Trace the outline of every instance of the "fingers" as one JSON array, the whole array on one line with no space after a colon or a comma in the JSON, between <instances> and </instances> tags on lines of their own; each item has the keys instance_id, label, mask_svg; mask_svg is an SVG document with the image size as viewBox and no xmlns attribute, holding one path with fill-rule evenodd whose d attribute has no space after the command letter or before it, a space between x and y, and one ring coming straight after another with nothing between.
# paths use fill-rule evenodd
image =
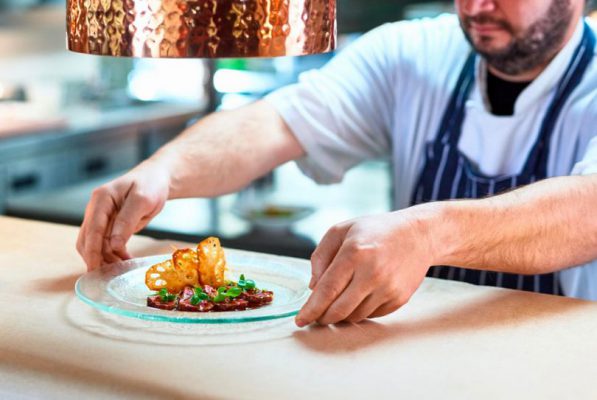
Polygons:
<instances>
[{"instance_id":1,"label":"fingers","mask_svg":"<svg viewBox=\"0 0 597 400\"><path fill-rule=\"evenodd\" d=\"M104 263L112 263L117 262L130 258L127 253L126 249L122 250L116 250L112 247L111 242L111 233L113 228L115 217L113 214L106 230L106 234L103 239L102 254Z\"/></svg>"},{"instance_id":2,"label":"fingers","mask_svg":"<svg viewBox=\"0 0 597 400\"><path fill-rule=\"evenodd\" d=\"M317 319L317 322L322 325L333 324L346 320L363 301L369 297L369 291L367 287L364 287L365 282L353 279L349 285L329 308L324 312L322 316Z\"/></svg>"},{"instance_id":3,"label":"fingers","mask_svg":"<svg viewBox=\"0 0 597 400\"><path fill-rule=\"evenodd\" d=\"M313 289L325 271L332 262L344 240L347 232L351 225L348 221L345 223L336 225L328 230L311 256L312 272L311 280L308 288Z\"/></svg>"},{"instance_id":4,"label":"fingers","mask_svg":"<svg viewBox=\"0 0 597 400\"><path fill-rule=\"evenodd\" d=\"M170 181L167 171L157 163L142 163L141 165L119 178L94 190L85 213L85 217L77 241L77 249L87 264L89 270L96 268L104 262L113 262L131 258L126 249L126 244L132 235L144 227L162 208L168 197Z\"/></svg>"},{"instance_id":5,"label":"fingers","mask_svg":"<svg viewBox=\"0 0 597 400\"><path fill-rule=\"evenodd\" d=\"M110 222L110 215L114 212L113 207L114 204L107 190L103 188L98 188L93 194L85 213L84 221L82 225L77 243L77 249L87 264L88 270L92 270L100 266L103 260L103 245Z\"/></svg>"},{"instance_id":6,"label":"fingers","mask_svg":"<svg viewBox=\"0 0 597 400\"><path fill-rule=\"evenodd\" d=\"M137 189L133 184L123 200L123 205L115 217L111 231L109 244L112 252L122 257L128 255L126 248L126 244L130 238L136 231L142 220L149 220L149 216L154 213L153 206Z\"/></svg>"},{"instance_id":7,"label":"fingers","mask_svg":"<svg viewBox=\"0 0 597 400\"><path fill-rule=\"evenodd\" d=\"M303 327L319 319L322 315L329 307L340 295L348 285L352 279L353 271L352 265L341 255L341 249L338 255L323 275L316 285L314 290L310 297L297 316L295 321L298 327Z\"/></svg>"},{"instance_id":8,"label":"fingers","mask_svg":"<svg viewBox=\"0 0 597 400\"><path fill-rule=\"evenodd\" d=\"M397 299L386 300L383 295L371 295L357 307L351 315L346 318L346 322L358 323L368 318L372 318L382 316L394 311L400 307L400 303Z\"/></svg>"},{"instance_id":9,"label":"fingers","mask_svg":"<svg viewBox=\"0 0 597 400\"><path fill-rule=\"evenodd\" d=\"M86 263L89 271L94 269L105 263L110 263L120 261L131 257L125 249L113 249L109 239L118 210L118 204L122 202L118 198L118 191L102 186L94 191L85 213L84 221L80 230L77 242L77 249Z\"/></svg>"},{"instance_id":10,"label":"fingers","mask_svg":"<svg viewBox=\"0 0 597 400\"><path fill-rule=\"evenodd\" d=\"M390 301L378 307L374 312L373 312L366 317L367 318L378 318L384 316L393 312L397 310L403 305L401 302L397 301ZM360 320L356 322L359 322L363 319Z\"/></svg>"},{"instance_id":11,"label":"fingers","mask_svg":"<svg viewBox=\"0 0 597 400\"><path fill-rule=\"evenodd\" d=\"M311 286L313 292L305 305L297 315L296 324L301 327L316 321L322 324L336 323L342 321L358 322L369 317L382 316L395 310L408 301L423 279L430 259L428 243L419 243L417 230L413 231L412 220L399 213L390 213L377 216L365 217L335 226L326 235L312 256L312 275Z\"/></svg>"},{"instance_id":12,"label":"fingers","mask_svg":"<svg viewBox=\"0 0 597 400\"><path fill-rule=\"evenodd\" d=\"M111 247L109 238L104 238L103 240L102 255L102 262L105 263L112 263L122 261L122 257L115 252Z\"/></svg>"},{"instance_id":13,"label":"fingers","mask_svg":"<svg viewBox=\"0 0 597 400\"><path fill-rule=\"evenodd\" d=\"M389 279L393 273L392 265L378 254L384 249L371 244L366 244L347 237L341 246L331 264L325 271L315 286L313 293L297 317L296 322L299 327L307 325L314 321L323 324L333 324L343 321L360 322L376 312L380 315L384 315L398 308L402 303L399 287Z\"/></svg>"}]
</instances>

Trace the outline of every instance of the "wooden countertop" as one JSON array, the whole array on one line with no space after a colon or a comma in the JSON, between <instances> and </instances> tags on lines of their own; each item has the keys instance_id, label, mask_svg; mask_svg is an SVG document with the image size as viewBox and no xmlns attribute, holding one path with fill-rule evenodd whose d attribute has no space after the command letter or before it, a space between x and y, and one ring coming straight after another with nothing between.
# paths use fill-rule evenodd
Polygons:
<instances>
[{"instance_id":1,"label":"wooden countertop","mask_svg":"<svg viewBox=\"0 0 597 400\"><path fill-rule=\"evenodd\" d=\"M76 299L73 290L75 280L86 270L75 250L77 229L72 227L0 217L0 398L229 398L234 399L279 398L300 398L513 399L595 399L597 368L597 304L578 300L427 279L408 305L390 316L358 325L297 329L290 319L263 326L247 325L223 328L188 327L186 341L174 337L170 345L164 344L166 336L152 323L101 314ZM135 236L130 245L136 256L168 252L170 243Z\"/></svg>"}]
</instances>

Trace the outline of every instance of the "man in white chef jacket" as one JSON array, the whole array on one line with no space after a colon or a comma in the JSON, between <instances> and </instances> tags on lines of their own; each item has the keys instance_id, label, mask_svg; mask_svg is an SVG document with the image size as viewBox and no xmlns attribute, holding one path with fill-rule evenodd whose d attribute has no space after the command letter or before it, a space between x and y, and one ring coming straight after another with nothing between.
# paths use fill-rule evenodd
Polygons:
<instances>
[{"instance_id":1,"label":"man in white chef jacket","mask_svg":"<svg viewBox=\"0 0 597 400\"><path fill-rule=\"evenodd\" d=\"M597 300L597 61L594 29L583 18L585 0L455 0L457 15L386 24L363 36L320 70L304 73L299 83L270 94L265 99L238 110L213 114L197 123L129 173L93 191L76 246L91 270L103 263L130 258L125 246L131 235L146 226L168 199L214 196L238 190L277 166L294 159L305 174L321 183L340 182L347 170L367 159L392 156L397 211L350 220L331 227L312 256L312 295L297 317L296 324L352 322L388 314L407 302L427 275L473 283L565 295Z\"/></svg>"}]
</instances>

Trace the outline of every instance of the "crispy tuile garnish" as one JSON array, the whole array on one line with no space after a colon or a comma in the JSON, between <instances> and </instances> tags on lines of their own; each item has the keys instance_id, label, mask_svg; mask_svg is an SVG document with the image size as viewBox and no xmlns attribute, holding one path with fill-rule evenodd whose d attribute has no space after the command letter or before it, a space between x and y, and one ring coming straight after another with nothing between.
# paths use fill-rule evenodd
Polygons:
<instances>
[{"instance_id":1,"label":"crispy tuile garnish","mask_svg":"<svg viewBox=\"0 0 597 400\"><path fill-rule=\"evenodd\" d=\"M145 283L150 290L159 290L165 288L171 293L179 293L186 285L196 286L199 281L199 275L196 268L194 268L192 262L182 254L177 255L177 253L185 250L177 250L173 259L164 261L149 268L145 274Z\"/></svg>"},{"instance_id":2,"label":"crispy tuile garnish","mask_svg":"<svg viewBox=\"0 0 597 400\"><path fill-rule=\"evenodd\" d=\"M171 293L178 293L186 286L209 285L213 287L224 286L226 282L225 277L226 263L223 249L220 244L219 239L214 237L209 237L198 244L197 251L189 248L185 249L176 249L173 254L172 259L157 264L150 267L146 273L146 277L145 281L148 288L152 290L159 290L165 288Z\"/></svg>"},{"instance_id":3,"label":"crispy tuile garnish","mask_svg":"<svg viewBox=\"0 0 597 400\"><path fill-rule=\"evenodd\" d=\"M199 262L199 273L201 282L216 288L226 284L225 274L226 268L226 263L224 251L220 244L219 238L214 237L209 237L198 244L197 251Z\"/></svg>"}]
</instances>

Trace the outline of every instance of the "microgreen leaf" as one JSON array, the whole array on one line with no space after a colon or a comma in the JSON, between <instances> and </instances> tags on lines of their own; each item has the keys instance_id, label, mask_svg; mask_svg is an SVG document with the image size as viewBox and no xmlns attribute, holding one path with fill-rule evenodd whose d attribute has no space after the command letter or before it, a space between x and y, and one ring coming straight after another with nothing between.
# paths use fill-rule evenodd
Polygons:
<instances>
[{"instance_id":1,"label":"microgreen leaf","mask_svg":"<svg viewBox=\"0 0 597 400\"><path fill-rule=\"evenodd\" d=\"M241 288L237 287L233 287L228 290L228 291L224 293L227 297L233 297L231 298L238 297L243 291Z\"/></svg>"},{"instance_id":2,"label":"microgreen leaf","mask_svg":"<svg viewBox=\"0 0 597 400\"><path fill-rule=\"evenodd\" d=\"M213 301L217 303L222 302L225 300L226 296L224 294L220 293L214 297L213 300Z\"/></svg>"},{"instance_id":3,"label":"microgreen leaf","mask_svg":"<svg viewBox=\"0 0 597 400\"><path fill-rule=\"evenodd\" d=\"M256 286L255 282L252 280L246 280L245 288L248 289L254 289Z\"/></svg>"},{"instance_id":4,"label":"microgreen leaf","mask_svg":"<svg viewBox=\"0 0 597 400\"><path fill-rule=\"evenodd\" d=\"M162 302L169 302L173 301L176 297L176 295L172 294L170 294L166 288L162 288L159 292L159 295Z\"/></svg>"}]
</instances>

